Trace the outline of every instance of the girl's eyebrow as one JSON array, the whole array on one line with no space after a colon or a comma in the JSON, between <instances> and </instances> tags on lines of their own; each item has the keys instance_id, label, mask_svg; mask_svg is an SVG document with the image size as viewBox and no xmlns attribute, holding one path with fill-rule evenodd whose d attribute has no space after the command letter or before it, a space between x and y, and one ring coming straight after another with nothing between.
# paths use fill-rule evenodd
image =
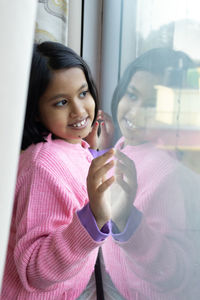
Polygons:
<instances>
[{"instance_id":1,"label":"girl's eyebrow","mask_svg":"<svg viewBox=\"0 0 200 300\"><path fill-rule=\"evenodd\" d=\"M130 90L137 93L139 92L135 86L131 85L129 85L127 89L128 90Z\"/></svg>"},{"instance_id":2,"label":"girl's eyebrow","mask_svg":"<svg viewBox=\"0 0 200 300\"><path fill-rule=\"evenodd\" d=\"M66 94L57 94L53 96L48 99L48 102L55 100L58 98L66 98Z\"/></svg>"},{"instance_id":3,"label":"girl's eyebrow","mask_svg":"<svg viewBox=\"0 0 200 300\"><path fill-rule=\"evenodd\" d=\"M69 96L66 94L60 93L62 94L57 94L48 99L48 101L52 101L57 99L58 98L65 98ZM84 88L88 88L88 84L86 83L82 84L81 87L76 91L78 92L82 90Z\"/></svg>"},{"instance_id":4,"label":"girl's eyebrow","mask_svg":"<svg viewBox=\"0 0 200 300\"><path fill-rule=\"evenodd\" d=\"M83 84L82 84L80 88L79 87L78 91L82 90L82 89L87 87L88 89L88 85L89 84L85 83Z\"/></svg>"}]
</instances>

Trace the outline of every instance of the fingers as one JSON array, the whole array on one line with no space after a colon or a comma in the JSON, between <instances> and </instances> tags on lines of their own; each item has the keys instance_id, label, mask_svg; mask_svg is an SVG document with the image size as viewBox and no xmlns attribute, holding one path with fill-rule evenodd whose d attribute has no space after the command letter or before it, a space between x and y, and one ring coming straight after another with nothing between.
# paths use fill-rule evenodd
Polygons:
<instances>
[{"instance_id":1,"label":"fingers","mask_svg":"<svg viewBox=\"0 0 200 300\"><path fill-rule=\"evenodd\" d=\"M102 110L98 110L97 119L104 119L104 112Z\"/></svg>"},{"instance_id":2,"label":"fingers","mask_svg":"<svg viewBox=\"0 0 200 300\"><path fill-rule=\"evenodd\" d=\"M107 159L108 160L114 155L115 151L113 148L111 149L102 155L94 159L93 160L90 167L89 172L96 172L96 170L98 170L102 165L106 163Z\"/></svg>"},{"instance_id":3,"label":"fingers","mask_svg":"<svg viewBox=\"0 0 200 300\"><path fill-rule=\"evenodd\" d=\"M99 126L98 122L95 122L92 128L91 127L91 131L84 139L90 146L92 149L96 149L98 145L98 138L97 133Z\"/></svg>"},{"instance_id":4,"label":"fingers","mask_svg":"<svg viewBox=\"0 0 200 300\"><path fill-rule=\"evenodd\" d=\"M105 136L103 137L107 136L108 132L107 134L107 130L105 122L101 122L100 124L101 128L101 136Z\"/></svg>"},{"instance_id":5,"label":"fingers","mask_svg":"<svg viewBox=\"0 0 200 300\"><path fill-rule=\"evenodd\" d=\"M135 196L137 189L137 175L135 165L133 161L127 156L123 153L117 150L115 154L115 155L118 159L117 163L116 161L115 173L116 177L116 181L121 187L125 192L127 194L130 196Z\"/></svg>"},{"instance_id":6,"label":"fingers","mask_svg":"<svg viewBox=\"0 0 200 300\"><path fill-rule=\"evenodd\" d=\"M97 190L99 193L103 193L104 192L112 185L115 180L115 177L114 176L110 177L110 178L106 180L100 185L99 186Z\"/></svg>"},{"instance_id":7,"label":"fingers","mask_svg":"<svg viewBox=\"0 0 200 300\"><path fill-rule=\"evenodd\" d=\"M101 182L105 181L107 172L114 166L114 162L113 160L105 164L100 168L93 174L93 178L95 185L99 184L99 182Z\"/></svg>"},{"instance_id":8,"label":"fingers","mask_svg":"<svg viewBox=\"0 0 200 300\"><path fill-rule=\"evenodd\" d=\"M136 176L136 170L135 165L132 159L131 159L126 155L118 150L116 150L115 155L115 156L118 160L119 164L121 163L122 164L126 167L122 169L125 170L123 171L127 170L133 175L131 176Z\"/></svg>"},{"instance_id":9,"label":"fingers","mask_svg":"<svg viewBox=\"0 0 200 300\"><path fill-rule=\"evenodd\" d=\"M102 123L104 120L104 112L101 110L99 110L97 116L96 120L99 121L100 124L100 120Z\"/></svg>"},{"instance_id":10,"label":"fingers","mask_svg":"<svg viewBox=\"0 0 200 300\"><path fill-rule=\"evenodd\" d=\"M135 196L130 194L133 194L133 190L135 194L135 188L134 191L132 187L130 187L130 186L123 178L123 176L119 176L121 175L117 176L116 177L116 182L119 184L126 194L127 194L134 197Z\"/></svg>"},{"instance_id":11,"label":"fingers","mask_svg":"<svg viewBox=\"0 0 200 300\"><path fill-rule=\"evenodd\" d=\"M108 121L112 121L112 119L110 115L105 112L101 110L99 110L98 113L98 117L99 117L103 120Z\"/></svg>"},{"instance_id":12,"label":"fingers","mask_svg":"<svg viewBox=\"0 0 200 300\"><path fill-rule=\"evenodd\" d=\"M114 126L112 122L112 119L110 115L106 113L101 110L98 111L97 120L99 124L98 132L98 147L100 150L112 147L113 143L114 133Z\"/></svg>"},{"instance_id":13,"label":"fingers","mask_svg":"<svg viewBox=\"0 0 200 300\"><path fill-rule=\"evenodd\" d=\"M135 174L136 176L135 168L134 168L131 166L127 166L119 161L116 162L115 173L117 175L121 175L121 174L126 176L126 177L132 181L133 180L135 180Z\"/></svg>"},{"instance_id":14,"label":"fingers","mask_svg":"<svg viewBox=\"0 0 200 300\"><path fill-rule=\"evenodd\" d=\"M115 153L115 157L119 159L118 160L124 161L122 162L127 166L131 165L129 164L134 165L133 161L126 155L122 152L121 152L117 149Z\"/></svg>"},{"instance_id":15,"label":"fingers","mask_svg":"<svg viewBox=\"0 0 200 300\"><path fill-rule=\"evenodd\" d=\"M105 153L101 156L93 160L89 169L87 180L87 184L89 188L93 189L97 189L102 183L106 182L107 178L106 177L107 172L114 166L114 161L112 160L108 162L107 162L114 154L114 149L111 149Z\"/></svg>"},{"instance_id":16,"label":"fingers","mask_svg":"<svg viewBox=\"0 0 200 300\"><path fill-rule=\"evenodd\" d=\"M89 134L92 136L97 136L97 132L99 127L99 123L96 121L93 126L92 129L91 133Z\"/></svg>"}]
</instances>

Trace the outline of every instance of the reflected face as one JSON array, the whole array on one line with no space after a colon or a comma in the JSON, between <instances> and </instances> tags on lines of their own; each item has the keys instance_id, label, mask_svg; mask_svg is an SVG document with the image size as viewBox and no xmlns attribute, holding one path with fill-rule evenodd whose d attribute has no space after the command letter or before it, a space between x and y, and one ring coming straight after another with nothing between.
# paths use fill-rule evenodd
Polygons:
<instances>
[{"instance_id":1,"label":"reflected face","mask_svg":"<svg viewBox=\"0 0 200 300\"><path fill-rule=\"evenodd\" d=\"M137 71L133 76L128 86L125 94L118 104L117 117L121 132L125 139L125 144L135 145L143 143L149 141L155 140L156 136L156 132L152 128L156 129L155 113L156 103L156 94L155 85L160 84L161 80L157 77L146 71Z\"/></svg>"},{"instance_id":2,"label":"reflected face","mask_svg":"<svg viewBox=\"0 0 200 300\"><path fill-rule=\"evenodd\" d=\"M63 69L54 71L52 80L41 98L39 102L39 119L46 128L57 137L65 140L70 143L80 143L82 138L86 137L91 130L91 126L94 119L95 111L95 103L88 89L88 85L83 71L78 68L71 68L69 69Z\"/></svg>"}]
</instances>

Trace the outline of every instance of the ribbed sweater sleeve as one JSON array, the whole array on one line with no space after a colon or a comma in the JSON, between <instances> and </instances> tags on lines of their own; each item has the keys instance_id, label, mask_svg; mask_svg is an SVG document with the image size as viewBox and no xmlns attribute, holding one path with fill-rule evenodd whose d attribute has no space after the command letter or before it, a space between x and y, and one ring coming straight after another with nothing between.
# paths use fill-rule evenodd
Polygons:
<instances>
[{"instance_id":1,"label":"ribbed sweater sleeve","mask_svg":"<svg viewBox=\"0 0 200 300\"><path fill-rule=\"evenodd\" d=\"M74 207L77 200L69 188L61 184L59 180L43 166L33 165L24 175L21 179L20 187L16 197L21 200L17 212L16 223L18 224L16 237L17 241L14 253L14 258L20 278L24 286L28 291L45 290L45 291L55 289L59 286L59 283L68 281L69 288L77 285L74 279L79 273L79 281L85 277L89 279L95 262L95 252L101 243L95 242L81 224L75 212ZM73 181L70 186L73 188ZM81 274L84 269L84 276ZM85 271L86 269L91 271Z\"/></svg>"},{"instance_id":2,"label":"ribbed sweater sleeve","mask_svg":"<svg viewBox=\"0 0 200 300\"><path fill-rule=\"evenodd\" d=\"M77 211L77 214L79 218L81 223L85 228L91 236L95 241L102 241L106 239L109 235L110 234L110 230L111 224L110 226L110 221L104 224L100 231L90 208L89 203L85 205L81 210Z\"/></svg>"}]
</instances>

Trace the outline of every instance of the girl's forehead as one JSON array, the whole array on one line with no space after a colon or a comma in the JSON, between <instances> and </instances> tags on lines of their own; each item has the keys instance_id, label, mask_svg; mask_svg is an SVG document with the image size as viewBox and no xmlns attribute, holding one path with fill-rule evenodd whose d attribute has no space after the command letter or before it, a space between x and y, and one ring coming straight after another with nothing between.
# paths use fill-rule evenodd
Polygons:
<instances>
[{"instance_id":1,"label":"girl's forehead","mask_svg":"<svg viewBox=\"0 0 200 300\"><path fill-rule=\"evenodd\" d=\"M151 73L147 71L137 71L131 78L131 79L128 85L128 89L132 89L140 91L146 91L147 93L151 91L154 87L156 85L160 83L161 81L161 77L158 76Z\"/></svg>"},{"instance_id":2,"label":"girl's forehead","mask_svg":"<svg viewBox=\"0 0 200 300\"><path fill-rule=\"evenodd\" d=\"M137 71L137 72L133 74L129 83L128 86L134 85L139 86L145 84L143 83L147 84L152 85L156 82L156 83L162 79L158 76L154 74L149 72L150 71Z\"/></svg>"},{"instance_id":3,"label":"girl's forehead","mask_svg":"<svg viewBox=\"0 0 200 300\"><path fill-rule=\"evenodd\" d=\"M79 85L87 82L85 75L82 69L78 68L71 68L69 69L64 69L56 70L52 72L52 76L50 84L56 86L68 85L66 87Z\"/></svg>"},{"instance_id":4,"label":"girl's forehead","mask_svg":"<svg viewBox=\"0 0 200 300\"><path fill-rule=\"evenodd\" d=\"M78 92L82 90L84 88L88 88L88 84L83 71L79 68L72 68L68 69L64 69L56 70L52 73L52 77L42 97L44 99L50 99L57 96L58 95L73 95Z\"/></svg>"}]
</instances>

